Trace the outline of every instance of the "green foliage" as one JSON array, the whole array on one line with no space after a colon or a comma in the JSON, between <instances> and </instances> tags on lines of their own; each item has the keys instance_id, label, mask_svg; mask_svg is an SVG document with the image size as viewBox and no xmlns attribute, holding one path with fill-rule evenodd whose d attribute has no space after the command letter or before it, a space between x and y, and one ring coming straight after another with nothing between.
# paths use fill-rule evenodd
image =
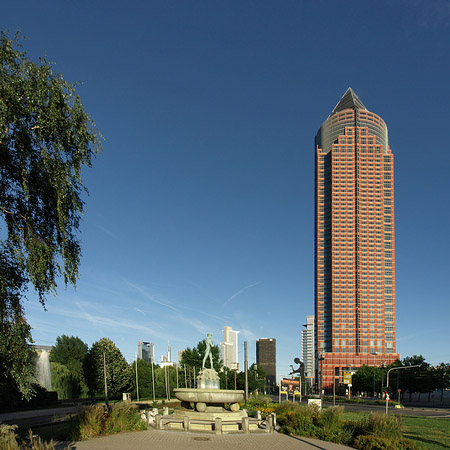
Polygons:
<instances>
[{"instance_id":1,"label":"green foliage","mask_svg":"<svg viewBox=\"0 0 450 450\"><path fill-rule=\"evenodd\" d=\"M18 425L8 425L4 424L4 425L0 424L0 449L18 449L19 447L17 443L16 436L17 438L16 432Z\"/></svg>"},{"instance_id":2,"label":"green foliage","mask_svg":"<svg viewBox=\"0 0 450 450\"><path fill-rule=\"evenodd\" d=\"M73 398L73 388L76 381L71 373L67 367L59 363L55 362L51 362L51 371L52 389L57 392L58 399L69 399Z\"/></svg>"},{"instance_id":3,"label":"green foliage","mask_svg":"<svg viewBox=\"0 0 450 450\"><path fill-rule=\"evenodd\" d=\"M202 369L202 365L203 359L205 355L206 349L206 338L197 344L197 346L192 349L188 348L182 352L181 364L191 368L195 368L197 373ZM218 345L212 345L211 351L213 362L214 369L218 372L220 371L222 365L222 361L220 359L220 353Z\"/></svg>"},{"instance_id":4,"label":"green foliage","mask_svg":"<svg viewBox=\"0 0 450 450\"><path fill-rule=\"evenodd\" d=\"M362 435L357 437L353 445L354 448L360 450L416 450L417 448L413 441L404 438L394 439L384 437L381 435Z\"/></svg>"},{"instance_id":5,"label":"green foliage","mask_svg":"<svg viewBox=\"0 0 450 450\"><path fill-rule=\"evenodd\" d=\"M104 396L104 372L103 355L105 353L108 394L110 399L121 399L123 392L128 392L131 385L132 374L131 369L120 351L112 341L106 338L102 338L98 342L94 343L88 352L85 362L85 372L90 396Z\"/></svg>"},{"instance_id":6,"label":"green foliage","mask_svg":"<svg viewBox=\"0 0 450 450\"><path fill-rule=\"evenodd\" d=\"M256 364L252 364L248 370L248 388L249 392L256 392L257 389L260 393L264 391L265 383L265 373L264 369ZM237 388L240 390L245 390L245 372L243 371L237 374Z\"/></svg>"},{"instance_id":7,"label":"green foliage","mask_svg":"<svg viewBox=\"0 0 450 450\"><path fill-rule=\"evenodd\" d=\"M354 428L348 425L342 418L343 407L329 408L322 412L313 406L304 406L297 403L286 402L282 402L275 411L277 414L277 422L282 426L282 432L289 434L293 434L312 437L331 442L348 445L353 441Z\"/></svg>"},{"instance_id":8,"label":"green foliage","mask_svg":"<svg viewBox=\"0 0 450 450\"><path fill-rule=\"evenodd\" d=\"M289 402L283 402L276 409L278 423L282 426L282 432L292 434L313 437L323 440L347 445L359 449L387 450L416 449L415 445L411 440L403 438L402 427L402 419L397 416L388 416L371 414L360 420L347 420L343 418L343 407L329 408L320 411L315 407L301 405Z\"/></svg>"},{"instance_id":9,"label":"green foliage","mask_svg":"<svg viewBox=\"0 0 450 450\"><path fill-rule=\"evenodd\" d=\"M52 441L48 442L43 442L39 436L34 436L32 431L29 429L28 442L26 443L22 442L20 445L17 441L17 436L15 432L17 428L17 425L0 425L0 448L7 450L54 450L54 446Z\"/></svg>"},{"instance_id":10,"label":"green foliage","mask_svg":"<svg viewBox=\"0 0 450 450\"><path fill-rule=\"evenodd\" d=\"M156 372L156 368L142 359L138 359L137 362L138 372L139 394L140 399L145 398L153 398L153 388L152 369ZM132 376L131 384L132 396L133 398L137 398L136 385L136 377ZM131 366L131 371L135 376L136 370L136 361L134 361Z\"/></svg>"},{"instance_id":11,"label":"green foliage","mask_svg":"<svg viewBox=\"0 0 450 450\"><path fill-rule=\"evenodd\" d=\"M125 431L140 430L144 430L148 428L147 424L141 417L136 405L126 402L121 402L113 405L111 410L110 417L107 423L106 429L109 434Z\"/></svg>"},{"instance_id":12,"label":"green foliage","mask_svg":"<svg viewBox=\"0 0 450 450\"><path fill-rule=\"evenodd\" d=\"M261 395L259 395L249 399L245 406L243 403L240 407L247 409L248 413L254 416L258 410L261 412L263 417L268 415L275 411L275 410L279 403L274 403L271 398Z\"/></svg>"},{"instance_id":13,"label":"green foliage","mask_svg":"<svg viewBox=\"0 0 450 450\"><path fill-rule=\"evenodd\" d=\"M65 81L61 74L53 73L52 66L44 57L37 63L29 60L20 48L19 35L10 40L2 31L0 39L0 227L2 238L0 242L0 386L1 390L16 389L27 399L33 395L31 384L33 363L30 351L32 340L29 326L26 321L22 303L29 284L33 286L43 306L49 293L56 293L58 277L62 276L66 285L76 283L80 261L81 249L77 234L83 207L81 196L84 189L81 177L82 166L90 166L92 158L101 149L101 136L85 111L75 90L76 86Z\"/></svg>"},{"instance_id":14,"label":"green foliage","mask_svg":"<svg viewBox=\"0 0 450 450\"><path fill-rule=\"evenodd\" d=\"M73 436L74 440L86 439L90 439L101 435L134 430L144 430L148 428L147 423L141 419L139 412L134 404L126 402L114 403L109 413L102 405L93 405L79 410L78 415L76 429Z\"/></svg>"},{"instance_id":15,"label":"green foliage","mask_svg":"<svg viewBox=\"0 0 450 450\"><path fill-rule=\"evenodd\" d=\"M402 420L400 416L392 415L387 416L378 414L370 414L369 416L363 424L366 433L377 435L392 439L398 439L402 437Z\"/></svg>"},{"instance_id":16,"label":"green foliage","mask_svg":"<svg viewBox=\"0 0 450 450\"><path fill-rule=\"evenodd\" d=\"M220 386L221 389L229 389L234 390L235 386L234 379L234 371L230 370L229 368L224 366L219 372Z\"/></svg>"},{"instance_id":17,"label":"green foliage","mask_svg":"<svg viewBox=\"0 0 450 450\"><path fill-rule=\"evenodd\" d=\"M74 434L74 440L82 439L88 439L99 436L105 433L106 427L106 422L108 415L104 405L93 405L79 409L77 416L77 425Z\"/></svg>"},{"instance_id":18,"label":"green foliage","mask_svg":"<svg viewBox=\"0 0 450 450\"><path fill-rule=\"evenodd\" d=\"M75 398L86 397L88 392L84 374L84 365L88 351L88 345L77 337L63 335L57 337L55 345L50 353L50 360L52 363L52 386L58 393L58 398ZM67 374L64 374L64 382L59 380L61 369L56 366L54 373L53 364L56 363L66 367L70 375L70 381ZM55 383L62 389L63 384L67 390L70 384L70 397L60 395L69 395L69 391L64 392L55 388Z\"/></svg>"}]
</instances>

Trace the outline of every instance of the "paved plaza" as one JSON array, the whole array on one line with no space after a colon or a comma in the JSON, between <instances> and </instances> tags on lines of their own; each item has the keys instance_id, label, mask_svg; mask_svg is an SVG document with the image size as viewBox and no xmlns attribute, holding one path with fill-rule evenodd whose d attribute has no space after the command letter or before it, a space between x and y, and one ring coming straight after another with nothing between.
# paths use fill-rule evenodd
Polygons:
<instances>
[{"instance_id":1,"label":"paved plaza","mask_svg":"<svg viewBox=\"0 0 450 450\"><path fill-rule=\"evenodd\" d=\"M200 450L204 449L223 450L229 450L235 448L241 450L263 450L267 449L300 450L343 450L351 448L318 440L300 437L292 437L277 433L230 434L226 435L220 435L157 430L146 431L122 433L85 441L76 442L69 445L70 450L123 450L127 449L136 450ZM66 445L58 445L57 450L67 449Z\"/></svg>"}]
</instances>

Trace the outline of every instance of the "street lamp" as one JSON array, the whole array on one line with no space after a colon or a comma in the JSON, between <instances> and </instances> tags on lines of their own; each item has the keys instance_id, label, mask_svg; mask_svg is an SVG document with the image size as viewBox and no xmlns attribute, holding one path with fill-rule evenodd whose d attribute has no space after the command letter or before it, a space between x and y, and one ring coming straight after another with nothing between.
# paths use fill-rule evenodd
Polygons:
<instances>
[{"instance_id":1,"label":"street lamp","mask_svg":"<svg viewBox=\"0 0 450 450\"><path fill-rule=\"evenodd\" d=\"M373 357L373 397L375 397L376 383L376 378L375 357L375 356L379 354L376 352L372 352L371 354Z\"/></svg>"},{"instance_id":2,"label":"street lamp","mask_svg":"<svg viewBox=\"0 0 450 450\"><path fill-rule=\"evenodd\" d=\"M320 363L320 395L321 401L323 398L323 360L326 358L321 354L320 354L318 359Z\"/></svg>"},{"instance_id":3,"label":"street lamp","mask_svg":"<svg viewBox=\"0 0 450 450\"><path fill-rule=\"evenodd\" d=\"M421 367L421 365L412 365L410 366L394 367L388 370L387 375L386 392L388 392L389 386L389 375L392 370L397 370L414 368ZM386 405L385 414L388 415L388 409L389 399L387 394L386 397Z\"/></svg>"}]
</instances>

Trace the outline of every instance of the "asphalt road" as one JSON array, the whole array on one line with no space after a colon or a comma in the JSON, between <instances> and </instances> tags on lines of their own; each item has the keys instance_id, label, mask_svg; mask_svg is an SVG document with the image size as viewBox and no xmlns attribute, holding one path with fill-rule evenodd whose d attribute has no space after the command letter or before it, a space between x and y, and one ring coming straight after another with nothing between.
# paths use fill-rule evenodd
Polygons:
<instances>
[{"instance_id":1,"label":"asphalt road","mask_svg":"<svg viewBox=\"0 0 450 450\"><path fill-rule=\"evenodd\" d=\"M420 406L421 407L412 407L396 408L393 406L389 406L389 414L395 414L416 416L425 417L433 417L450 418L450 408L440 408ZM367 412L385 413L385 405L377 405L366 403L345 403L336 402L336 406L343 406L347 411L360 412ZM333 403L329 401L324 401L324 406L328 407L333 405ZM278 396L271 396L274 402L278 402ZM306 405L307 401L304 397L302 403Z\"/></svg>"},{"instance_id":2,"label":"asphalt road","mask_svg":"<svg viewBox=\"0 0 450 450\"><path fill-rule=\"evenodd\" d=\"M396 408L390 405L389 410L389 414L395 414L416 416L429 417L435 417L450 418L450 409L425 407L412 407ZM336 403L337 406L344 406L347 411L362 412L368 412L385 413L385 405L375 405L360 403ZM332 402L325 401L323 406L332 406Z\"/></svg>"}]
</instances>

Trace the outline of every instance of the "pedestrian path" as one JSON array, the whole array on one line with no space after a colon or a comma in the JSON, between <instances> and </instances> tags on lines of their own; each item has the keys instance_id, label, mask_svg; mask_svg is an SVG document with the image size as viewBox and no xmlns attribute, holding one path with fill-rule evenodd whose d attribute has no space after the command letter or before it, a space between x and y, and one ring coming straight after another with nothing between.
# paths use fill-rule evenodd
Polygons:
<instances>
[{"instance_id":1,"label":"pedestrian path","mask_svg":"<svg viewBox=\"0 0 450 450\"><path fill-rule=\"evenodd\" d=\"M263 450L267 449L274 450L340 450L351 449L348 447L313 439L301 437L293 437L277 433L239 434L218 435L202 433L189 433L173 431L154 430L122 433L85 441L74 442L67 447L71 450L176 450L229 450L233 448L241 450ZM57 448L61 450L67 446L59 444Z\"/></svg>"}]
</instances>

